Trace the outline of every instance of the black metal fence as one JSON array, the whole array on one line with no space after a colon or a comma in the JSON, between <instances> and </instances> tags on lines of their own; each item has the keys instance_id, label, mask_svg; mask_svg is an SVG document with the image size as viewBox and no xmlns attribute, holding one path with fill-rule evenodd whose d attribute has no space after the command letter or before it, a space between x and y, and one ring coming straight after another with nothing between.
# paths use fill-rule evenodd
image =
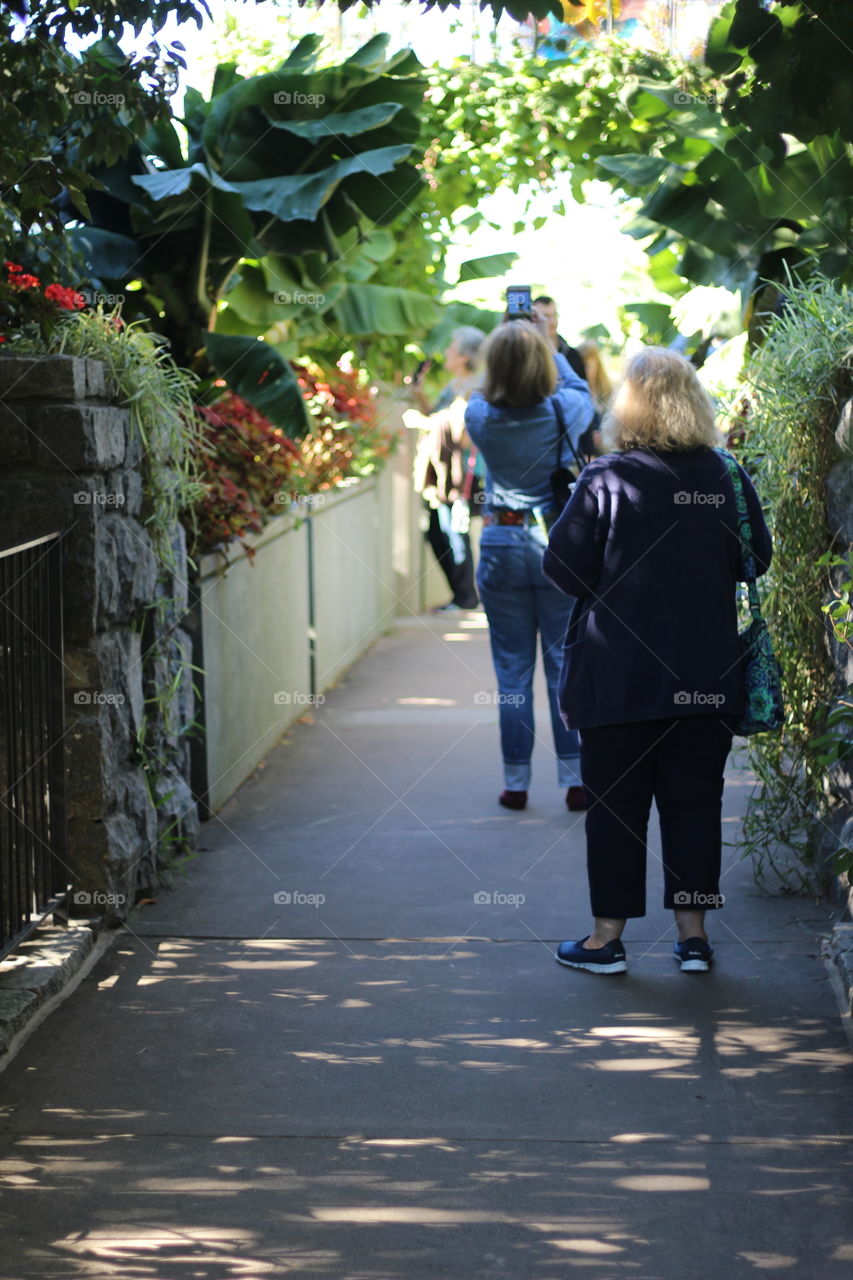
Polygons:
<instances>
[{"instance_id":1,"label":"black metal fence","mask_svg":"<svg viewBox=\"0 0 853 1280\"><path fill-rule=\"evenodd\" d=\"M65 833L64 704L61 557L60 534L52 534L0 552L0 960L32 932L44 917L63 908L69 890Z\"/></svg>"}]
</instances>

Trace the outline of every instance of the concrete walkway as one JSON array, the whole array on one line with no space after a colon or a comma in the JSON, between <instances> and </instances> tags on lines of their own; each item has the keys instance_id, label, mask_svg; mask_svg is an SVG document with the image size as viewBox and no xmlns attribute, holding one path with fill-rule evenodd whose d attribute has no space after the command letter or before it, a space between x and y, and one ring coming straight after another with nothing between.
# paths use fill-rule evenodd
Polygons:
<instances>
[{"instance_id":1,"label":"concrete walkway","mask_svg":"<svg viewBox=\"0 0 853 1280\"><path fill-rule=\"evenodd\" d=\"M0 1280L235 1280L297 1277L357 1280L453 1280L505 1276L515 1280L726 1280L770 1276L823 1280L850 1276L853 1248L850 1055L817 946L831 913L806 901L757 897L749 870L728 850L723 888L730 901L712 922L718 962L711 975L682 975L672 960L672 920L661 910L658 864L653 860L650 914L627 929L629 975L609 978L566 970L552 961L553 942L588 931L582 815L566 814L542 714L530 808L521 815L502 811L494 687L483 617L410 619L376 645L308 724L298 725L206 830L186 884L135 912L127 929L74 993L31 1037L0 1079L0 1172L2 1176ZM733 836L749 781L733 769L725 828Z\"/></svg>"}]
</instances>

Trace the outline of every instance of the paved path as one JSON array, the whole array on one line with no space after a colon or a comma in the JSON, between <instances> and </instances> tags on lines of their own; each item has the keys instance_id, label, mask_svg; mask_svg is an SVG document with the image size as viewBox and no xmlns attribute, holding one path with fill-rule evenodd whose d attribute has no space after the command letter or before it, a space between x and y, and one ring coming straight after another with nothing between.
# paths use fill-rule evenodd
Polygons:
<instances>
[{"instance_id":1,"label":"paved path","mask_svg":"<svg viewBox=\"0 0 853 1280\"><path fill-rule=\"evenodd\" d=\"M683 975L671 960L672 922L662 910L655 862L649 916L628 928L629 975L610 978L565 970L552 960L553 941L587 932L582 816L566 814L546 736L537 747L531 805L523 815L501 811L493 676L481 616L458 622L410 619L375 646L309 724L298 725L205 831L202 851L179 890L134 913L129 927L67 1002L40 1027L0 1079L1 1280L250 1280L283 1277L351 1280L454 1280L505 1276L515 1280L737 1280L741 1277L834 1280L853 1272L851 1060L816 944L830 913L807 902L760 898L730 850L722 886L730 901L713 923L718 963L711 975ZM726 830L733 835L749 782L735 770L727 796Z\"/></svg>"}]
</instances>

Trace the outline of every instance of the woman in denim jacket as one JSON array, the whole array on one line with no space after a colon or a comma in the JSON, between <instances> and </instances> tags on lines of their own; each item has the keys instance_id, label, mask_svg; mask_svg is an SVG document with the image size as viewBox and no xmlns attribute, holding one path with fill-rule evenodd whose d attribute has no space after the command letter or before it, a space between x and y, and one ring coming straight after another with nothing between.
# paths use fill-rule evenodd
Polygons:
<instances>
[{"instance_id":1,"label":"woman in denim jacket","mask_svg":"<svg viewBox=\"0 0 853 1280\"><path fill-rule=\"evenodd\" d=\"M526 808L534 740L533 685L538 638L541 642L560 787L567 788L566 801L571 810L586 807L579 771L577 733L566 728L559 714L558 687L562 646L573 603L543 575L542 562L550 527L560 513L552 494L551 474L559 466L577 469L572 446L577 452L594 419L594 409L586 383L571 370L564 358L553 353L537 327L523 319L499 325L486 343L486 371L483 390L473 394L464 417L468 434L485 459L487 473L477 585L489 622L491 648L499 692L499 716L505 787L498 800L508 809ZM559 400L565 431L563 441L555 400Z\"/></svg>"}]
</instances>

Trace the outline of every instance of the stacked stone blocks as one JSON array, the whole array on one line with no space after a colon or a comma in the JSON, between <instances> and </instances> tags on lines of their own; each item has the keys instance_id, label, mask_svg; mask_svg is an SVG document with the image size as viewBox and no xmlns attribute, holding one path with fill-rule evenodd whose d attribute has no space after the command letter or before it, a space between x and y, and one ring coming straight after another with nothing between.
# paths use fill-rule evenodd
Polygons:
<instances>
[{"instance_id":1,"label":"stacked stone blocks","mask_svg":"<svg viewBox=\"0 0 853 1280\"><path fill-rule=\"evenodd\" d=\"M6 547L56 531L63 533L64 610L69 861L81 914L97 913L119 921L138 898L152 892L157 884L158 848L168 830L170 841L191 842L198 825L189 784L189 751L183 727L193 720L189 638L180 626L186 609L186 556L182 528L177 524L165 532L172 551L164 563L148 529L142 446L132 429L129 413L112 402L101 363L73 357L20 358L0 357L0 545ZM157 695L177 678L175 697L165 701Z\"/></svg>"}]
</instances>

